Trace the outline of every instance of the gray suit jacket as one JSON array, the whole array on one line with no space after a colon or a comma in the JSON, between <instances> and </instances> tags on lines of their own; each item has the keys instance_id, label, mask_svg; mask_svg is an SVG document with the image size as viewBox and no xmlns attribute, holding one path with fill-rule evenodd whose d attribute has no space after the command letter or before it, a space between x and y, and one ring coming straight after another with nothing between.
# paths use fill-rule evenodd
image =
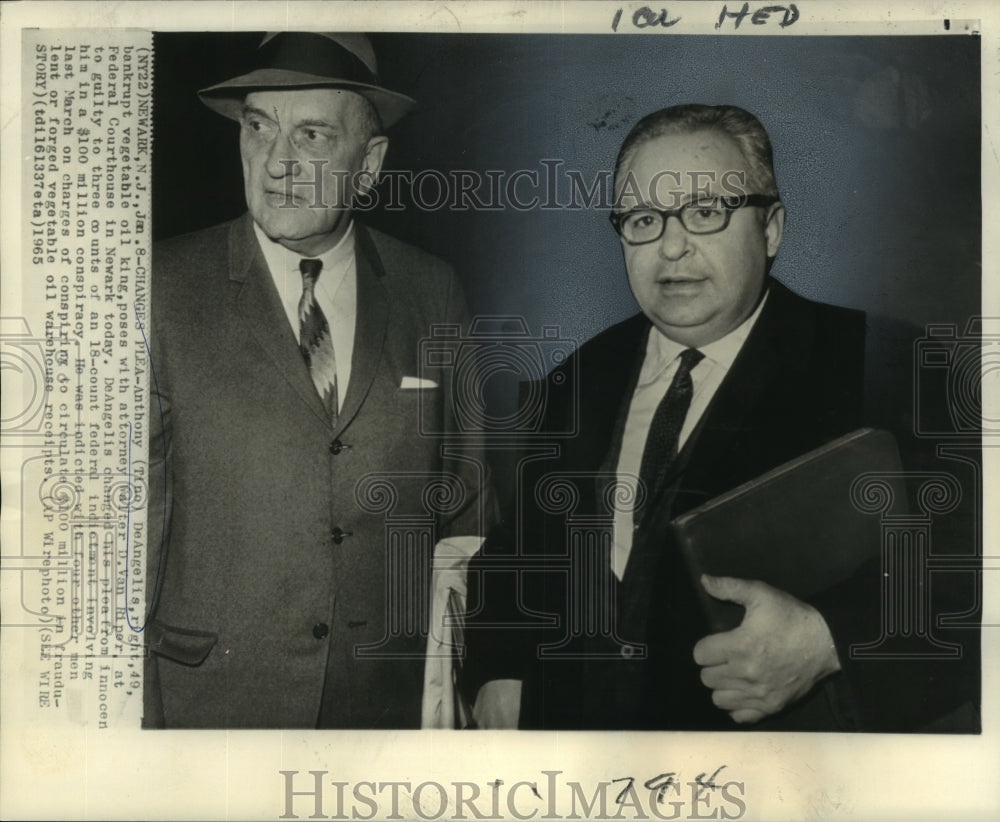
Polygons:
<instances>
[{"instance_id":1,"label":"gray suit jacket","mask_svg":"<svg viewBox=\"0 0 1000 822\"><path fill-rule=\"evenodd\" d=\"M148 624L144 725L150 727L414 727L419 726L431 551L441 536L482 534L493 511L486 466L470 441L455 445L457 422L447 366L421 368L418 359L434 323L466 324L466 307L453 271L441 261L385 235L356 226L358 313L350 382L336 426L332 426L315 391L256 240L249 214L235 221L160 244L155 248L152 300L149 541L147 599L153 609ZM403 376L419 376L437 381L437 388L401 389Z\"/></svg>"}]
</instances>

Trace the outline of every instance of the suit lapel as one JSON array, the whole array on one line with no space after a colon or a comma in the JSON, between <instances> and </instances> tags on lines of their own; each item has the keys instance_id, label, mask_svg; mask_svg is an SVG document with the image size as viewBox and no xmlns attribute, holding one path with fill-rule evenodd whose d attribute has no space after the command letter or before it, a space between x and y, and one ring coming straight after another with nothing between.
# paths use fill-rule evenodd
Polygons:
<instances>
[{"instance_id":1,"label":"suit lapel","mask_svg":"<svg viewBox=\"0 0 1000 822\"><path fill-rule=\"evenodd\" d=\"M746 431L752 416L758 412L763 395L774 389L775 381L794 372L796 362L803 357L811 344L811 333L788 308L790 292L777 281L770 280L768 300L748 338L679 458L671 465L662 487L670 487L681 473L685 472L684 487L702 491L713 496L728 488L728 480L733 472L726 467L739 464L744 442L741 434Z\"/></svg>"},{"instance_id":2,"label":"suit lapel","mask_svg":"<svg viewBox=\"0 0 1000 822\"><path fill-rule=\"evenodd\" d=\"M357 317L350 380L336 427L337 434L343 430L357 414L370 390L381 360L389 326L389 301L384 279L385 272L373 241L364 227L355 222L355 250L357 281Z\"/></svg>"},{"instance_id":3,"label":"suit lapel","mask_svg":"<svg viewBox=\"0 0 1000 822\"><path fill-rule=\"evenodd\" d=\"M299 351L296 338L288 323L284 309L253 230L252 218L247 214L232 225L229 238L230 282L236 290L236 305L249 333L261 346L277 371L315 415L323 422L329 423L328 415L314 386L308 369Z\"/></svg>"}]
</instances>

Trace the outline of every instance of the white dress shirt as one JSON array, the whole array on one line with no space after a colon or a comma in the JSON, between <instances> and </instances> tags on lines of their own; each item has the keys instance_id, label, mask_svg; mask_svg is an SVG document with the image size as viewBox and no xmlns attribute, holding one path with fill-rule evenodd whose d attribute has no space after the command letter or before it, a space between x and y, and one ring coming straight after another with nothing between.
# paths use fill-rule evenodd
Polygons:
<instances>
[{"instance_id":1,"label":"white dress shirt","mask_svg":"<svg viewBox=\"0 0 1000 822\"><path fill-rule=\"evenodd\" d=\"M338 407L342 409L350 377L357 312L357 281L353 222L343 238L332 248L317 257L324 265L313 290L318 304L328 322L336 360ZM300 332L298 308L303 290L299 261L306 258L269 239L255 222L254 229L290 325L298 341Z\"/></svg>"},{"instance_id":2,"label":"white dress shirt","mask_svg":"<svg viewBox=\"0 0 1000 822\"><path fill-rule=\"evenodd\" d=\"M637 384L632 396L616 470L618 481L633 488L628 500L616 506L613 527L613 570L618 579L622 579L631 550L634 527L633 516L633 502L648 431L657 407L669 388L680 362L679 355L689 347L668 339L655 326L650 329L644 358ZM682 448L700 420L744 344L767 299L766 294L756 309L743 323L724 337L699 348L704 357L692 370L693 396L679 436L678 451ZM627 495L615 495L616 501Z\"/></svg>"}]
</instances>

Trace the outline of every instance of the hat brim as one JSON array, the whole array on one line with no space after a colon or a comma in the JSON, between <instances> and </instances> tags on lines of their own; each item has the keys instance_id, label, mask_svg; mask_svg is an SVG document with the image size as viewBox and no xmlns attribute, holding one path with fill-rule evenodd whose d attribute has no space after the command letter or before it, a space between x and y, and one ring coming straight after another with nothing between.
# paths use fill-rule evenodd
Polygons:
<instances>
[{"instance_id":1,"label":"hat brim","mask_svg":"<svg viewBox=\"0 0 1000 822\"><path fill-rule=\"evenodd\" d=\"M204 104L218 113L230 119L238 121L242 118L245 96L252 91L313 88L338 88L353 91L364 97L374 106L384 127L389 127L415 107L416 103L412 98L379 86L283 69L267 68L254 71L201 90L197 93Z\"/></svg>"}]
</instances>

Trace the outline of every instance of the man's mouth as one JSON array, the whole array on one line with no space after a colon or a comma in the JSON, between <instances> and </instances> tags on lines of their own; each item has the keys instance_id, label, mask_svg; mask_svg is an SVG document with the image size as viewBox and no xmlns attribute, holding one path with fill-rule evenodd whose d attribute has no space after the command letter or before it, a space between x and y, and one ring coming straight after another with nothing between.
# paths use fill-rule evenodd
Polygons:
<instances>
[{"instance_id":1,"label":"man's mouth","mask_svg":"<svg viewBox=\"0 0 1000 822\"><path fill-rule=\"evenodd\" d=\"M659 285L670 286L679 286L695 285L703 282L708 278L702 277L682 277L668 276L666 277L660 277L656 280Z\"/></svg>"},{"instance_id":2,"label":"man's mouth","mask_svg":"<svg viewBox=\"0 0 1000 822\"><path fill-rule=\"evenodd\" d=\"M284 190L264 189L265 197L269 202L288 205L297 205L301 204L301 198L295 195L292 191Z\"/></svg>"}]
</instances>

